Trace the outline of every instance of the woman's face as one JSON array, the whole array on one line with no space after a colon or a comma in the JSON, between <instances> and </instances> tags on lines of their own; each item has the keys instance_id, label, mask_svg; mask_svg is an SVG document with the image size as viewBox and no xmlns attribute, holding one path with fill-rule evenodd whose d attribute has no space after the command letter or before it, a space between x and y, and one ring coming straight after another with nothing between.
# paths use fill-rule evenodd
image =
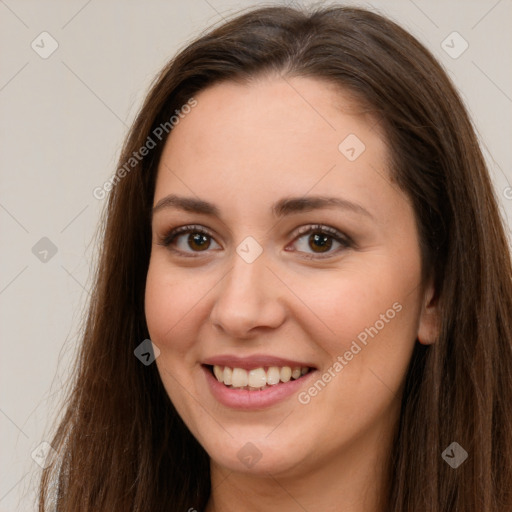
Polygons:
<instances>
[{"instance_id":1,"label":"woman's face","mask_svg":"<svg viewBox=\"0 0 512 512\"><path fill-rule=\"evenodd\" d=\"M388 439L398 415L401 387L417 336L428 343L428 314L423 307L428 291L422 284L419 243L413 211L407 197L390 179L386 146L380 128L368 114L358 114L350 98L323 82L308 78L266 78L249 85L220 83L196 95L197 105L177 123L166 143L158 171L154 201L152 250L147 279L145 310L151 340L161 351L156 363L167 393L187 426L209 454L215 466L243 472L296 475L343 460L355 470L374 458ZM173 229L191 227L174 235Z\"/></svg>"}]
</instances>

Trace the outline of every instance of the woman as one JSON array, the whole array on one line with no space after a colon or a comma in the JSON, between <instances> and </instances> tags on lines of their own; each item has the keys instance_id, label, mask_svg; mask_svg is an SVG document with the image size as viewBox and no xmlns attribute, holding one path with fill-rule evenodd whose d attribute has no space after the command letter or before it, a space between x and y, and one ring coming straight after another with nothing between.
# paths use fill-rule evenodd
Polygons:
<instances>
[{"instance_id":1,"label":"woman","mask_svg":"<svg viewBox=\"0 0 512 512\"><path fill-rule=\"evenodd\" d=\"M333 7L307 12L285 7L268 7L241 14L188 45L158 75L127 138L110 193L101 259L76 371L76 381L52 445L59 455L42 476L40 510L79 511L250 510L439 511L512 511L512 345L512 294L510 253L489 175L468 116L450 80L429 52L395 23L364 9Z\"/></svg>"}]
</instances>

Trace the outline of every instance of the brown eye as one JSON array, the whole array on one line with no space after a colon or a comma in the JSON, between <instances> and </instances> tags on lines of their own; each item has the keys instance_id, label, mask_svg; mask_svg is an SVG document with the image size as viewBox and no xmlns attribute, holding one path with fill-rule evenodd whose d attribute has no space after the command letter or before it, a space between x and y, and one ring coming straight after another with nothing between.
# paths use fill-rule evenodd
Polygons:
<instances>
[{"instance_id":1,"label":"brown eye","mask_svg":"<svg viewBox=\"0 0 512 512\"><path fill-rule=\"evenodd\" d=\"M333 243L332 237L328 235L322 234L314 234L309 236L309 247L313 250L319 248L319 252L326 252L332 247Z\"/></svg>"},{"instance_id":2,"label":"brown eye","mask_svg":"<svg viewBox=\"0 0 512 512\"><path fill-rule=\"evenodd\" d=\"M194 233L189 235L187 239L187 243L190 248L195 249L202 251L209 248L210 244L210 237L201 233Z\"/></svg>"},{"instance_id":3,"label":"brown eye","mask_svg":"<svg viewBox=\"0 0 512 512\"><path fill-rule=\"evenodd\" d=\"M293 245L297 246L297 251L305 254L308 259L315 259L315 254L320 255L324 254L328 257L339 252L344 249L351 247L352 243L350 239L337 230L328 226L316 225L312 226L307 226L299 230L299 235L295 240Z\"/></svg>"},{"instance_id":4,"label":"brown eye","mask_svg":"<svg viewBox=\"0 0 512 512\"><path fill-rule=\"evenodd\" d=\"M212 242L216 244L209 232L200 226L183 226L173 230L166 236L162 240L160 244L186 256L193 256L195 253L207 251L211 246Z\"/></svg>"},{"instance_id":5,"label":"brown eye","mask_svg":"<svg viewBox=\"0 0 512 512\"><path fill-rule=\"evenodd\" d=\"M304 253L305 257L309 259L328 257L335 254L346 248L352 247L351 239L335 229L328 226L317 225L301 227L293 245L298 245L297 252ZM207 230L201 226L193 226L183 226L173 230L161 240L161 245L168 247L173 251L184 256L196 256L197 253L206 252L212 248L212 243L217 245L216 249L221 248Z\"/></svg>"}]
</instances>

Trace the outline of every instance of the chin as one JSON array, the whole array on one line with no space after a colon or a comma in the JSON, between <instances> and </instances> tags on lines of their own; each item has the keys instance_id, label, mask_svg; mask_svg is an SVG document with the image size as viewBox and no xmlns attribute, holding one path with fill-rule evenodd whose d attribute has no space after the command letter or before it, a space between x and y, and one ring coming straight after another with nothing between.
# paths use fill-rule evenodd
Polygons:
<instances>
[{"instance_id":1,"label":"chin","mask_svg":"<svg viewBox=\"0 0 512 512\"><path fill-rule=\"evenodd\" d=\"M265 435L257 435L251 436L249 431L245 436L236 436L223 443L203 444L213 462L219 466L233 472L264 476L290 473L295 471L303 458L304 445L300 441L303 437L297 439L293 436L277 436L273 439L267 437L271 431L267 430ZM297 452L298 447L301 451Z\"/></svg>"}]
</instances>

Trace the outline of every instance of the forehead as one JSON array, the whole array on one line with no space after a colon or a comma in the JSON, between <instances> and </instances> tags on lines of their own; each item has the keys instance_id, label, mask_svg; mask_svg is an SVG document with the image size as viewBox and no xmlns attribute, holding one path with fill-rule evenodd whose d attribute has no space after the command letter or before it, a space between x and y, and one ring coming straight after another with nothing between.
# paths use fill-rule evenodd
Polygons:
<instances>
[{"instance_id":1,"label":"forehead","mask_svg":"<svg viewBox=\"0 0 512 512\"><path fill-rule=\"evenodd\" d=\"M303 195L310 191L321 194L336 192L370 202L375 195L382 195L382 185L388 178L386 145L374 118L363 111L352 96L326 82L309 78L284 78L274 77L257 80L249 84L225 82L209 87L195 96L197 104L174 128L167 140L159 166L155 195L155 203L163 196L172 192L190 193L203 197L213 197L240 209L250 201L260 198L263 204L273 203L284 194Z\"/></svg>"}]
</instances>

